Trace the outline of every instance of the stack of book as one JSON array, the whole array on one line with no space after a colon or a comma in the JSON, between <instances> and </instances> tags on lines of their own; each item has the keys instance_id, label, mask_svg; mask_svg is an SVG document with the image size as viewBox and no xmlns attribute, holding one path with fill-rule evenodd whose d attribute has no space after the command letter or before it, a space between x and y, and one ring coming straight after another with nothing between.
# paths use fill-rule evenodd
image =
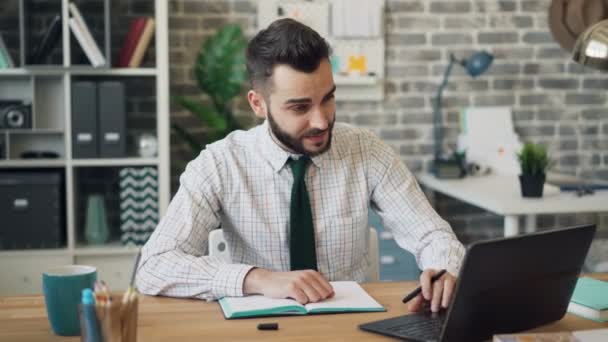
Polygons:
<instances>
[{"instance_id":1,"label":"stack of book","mask_svg":"<svg viewBox=\"0 0 608 342\"><path fill-rule=\"evenodd\" d=\"M539 333L530 333L512 334L494 335L493 342L605 342L608 337L608 329L594 329L592 330L580 330L569 332Z\"/></svg>"},{"instance_id":2,"label":"stack of book","mask_svg":"<svg viewBox=\"0 0 608 342\"><path fill-rule=\"evenodd\" d=\"M106 60L90 31L82 15L74 3L69 3L69 9L71 16L68 21L71 30L85 54L91 63L93 67L100 67L106 65Z\"/></svg>"},{"instance_id":3,"label":"stack of book","mask_svg":"<svg viewBox=\"0 0 608 342\"><path fill-rule=\"evenodd\" d=\"M10 54L1 34L0 35L0 69L13 68L15 67L14 62Z\"/></svg>"},{"instance_id":4,"label":"stack of book","mask_svg":"<svg viewBox=\"0 0 608 342\"><path fill-rule=\"evenodd\" d=\"M118 60L115 66L125 68L127 67L134 68L141 66L145 53L150 43L155 31L155 20L151 17L139 17L134 19L131 23L122 47L120 51Z\"/></svg>"},{"instance_id":5,"label":"stack of book","mask_svg":"<svg viewBox=\"0 0 608 342\"><path fill-rule=\"evenodd\" d=\"M600 322L608 322L608 282L586 277L578 278L577 284L568 307L568 312L585 318Z\"/></svg>"}]
</instances>

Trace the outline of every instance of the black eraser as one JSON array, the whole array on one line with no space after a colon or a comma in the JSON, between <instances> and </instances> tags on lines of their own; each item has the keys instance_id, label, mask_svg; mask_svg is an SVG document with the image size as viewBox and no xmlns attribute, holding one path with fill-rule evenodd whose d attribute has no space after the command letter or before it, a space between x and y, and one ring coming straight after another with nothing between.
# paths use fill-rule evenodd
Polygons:
<instances>
[{"instance_id":1,"label":"black eraser","mask_svg":"<svg viewBox=\"0 0 608 342\"><path fill-rule=\"evenodd\" d=\"M278 330L278 323L259 323L257 327L258 330Z\"/></svg>"}]
</instances>

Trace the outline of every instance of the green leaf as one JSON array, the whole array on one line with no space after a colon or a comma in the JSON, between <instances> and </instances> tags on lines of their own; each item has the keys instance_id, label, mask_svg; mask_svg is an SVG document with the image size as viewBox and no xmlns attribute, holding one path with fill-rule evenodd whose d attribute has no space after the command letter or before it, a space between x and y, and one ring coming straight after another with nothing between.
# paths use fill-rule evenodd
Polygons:
<instances>
[{"instance_id":1,"label":"green leaf","mask_svg":"<svg viewBox=\"0 0 608 342\"><path fill-rule=\"evenodd\" d=\"M204 43L201 50L198 55L195 68L196 78L200 88L209 95L219 112L223 108L227 108L229 103L234 97L240 93L242 85L246 79L245 58L244 52L247 42L240 27L236 25L227 25L221 29Z\"/></svg>"},{"instance_id":2,"label":"green leaf","mask_svg":"<svg viewBox=\"0 0 608 342\"><path fill-rule=\"evenodd\" d=\"M176 102L191 112L196 115L205 123L210 127L214 129L221 130L225 130L228 126L225 118L212 109L190 99L183 97L175 97Z\"/></svg>"},{"instance_id":3,"label":"green leaf","mask_svg":"<svg viewBox=\"0 0 608 342\"><path fill-rule=\"evenodd\" d=\"M194 137L187 132L188 128L174 125L173 129L181 137L194 149L193 154L197 155L201 149L206 144L222 138L232 131L241 128L233 115L231 101L240 94L247 75L245 65L245 50L247 41L239 25L227 25L219 30L202 44L194 66L195 77L201 91L208 96L211 101L212 105L205 105L181 96L173 96L172 101L189 110L201 120L207 128L203 145L196 143Z\"/></svg>"},{"instance_id":4,"label":"green leaf","mask_svg":"<svg viewBox=\"0 0 608 342\"><path fill-rule=\"evenodd\" d=\"M546 149L544 146L531 143L525 143L521 151L517 155L521 168L522 174L529 175L538 175L546 173L551 163Z\"/></svg>"},{"instance_id":5,"label":"green leaf","mask_svg":"<svg viewBox=\"0 0 608 342\"><path fill-rule=\"evenodd\" d=\"M187 131L176 123L172 123L171 126L175 133L183 139L190 147L192 151L193 157L196 157L201 150L203 149L203 145L198 142L194 137L194 136Z\"/></svg>"}]
</instances>

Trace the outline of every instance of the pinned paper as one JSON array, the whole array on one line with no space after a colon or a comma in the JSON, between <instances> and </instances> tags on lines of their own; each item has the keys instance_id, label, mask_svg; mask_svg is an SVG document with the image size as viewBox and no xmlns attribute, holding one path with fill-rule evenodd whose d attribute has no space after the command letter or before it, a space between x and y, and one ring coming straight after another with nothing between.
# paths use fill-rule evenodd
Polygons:
<instances>
[{"instance_id":1,"label":"pinned paper","mask_svg":"<svg viewBox=\"0 0 608 342\"><path fill-rule=\"evenodd\" d=\"M468 163L475 163L484 168L489 168L493 174L516 175L520 173L520 167L517 158L517 154L523 146L514 130L511 115L511 109L508 107L471 107L464 110L461 114L461 129L463 133L459 140L459 150L466 150L466 158Z\"/></svg>"},{"instance_id":2,"label":"pinned paper","mask_svg":"<svg viewBox=\"0 0 608 342\"><path fill-rule=\"evenodd\" d=\"M367 72L367 60L366 56L352 56L352 55L348 57L348 71L349 73L353 73L358 72L362 74L366 74Z\"/></svg>"}]
</instances>

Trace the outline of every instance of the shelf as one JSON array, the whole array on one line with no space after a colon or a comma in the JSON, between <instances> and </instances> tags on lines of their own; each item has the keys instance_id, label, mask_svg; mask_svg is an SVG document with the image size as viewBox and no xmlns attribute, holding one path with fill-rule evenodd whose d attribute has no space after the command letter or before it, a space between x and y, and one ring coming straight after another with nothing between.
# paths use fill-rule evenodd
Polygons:
<instances>
[{"instance_id":1,"label":"shelf","mask_svg":"<svg viewBox=\"0 0 608 342\"><path fill-rule=\"evenodd\" d=\"M40 168L63 167L66 165L66 161L63 159L33 159L29 160L23 159L13 159L11 160L0 160L0 168Z\"/></svg>"},{"instance_id":2,"label":"shelf","mask_svg":"<svg viewBox=\"0 0 608 342\"><path fill-rule=\"evenodd\" d=\"M4 69L0 70L0 76L39 76L60 76L66 73L73 75L113 76L157 76L157 68L96 68L83 66L81 67L73 67L51 66L46 67L42 66L35 66L37 67L18 68Z\"/></svg>"},{"instance_id":3,"label":"shelf","mask_svg":"<svg viewBox=\"0 0 608 342\"><path fill-rule=\"evenodd\" d=\"M15 134L62 134L64 133L63 129L52 129L48 128L50 129L0 129L0 134L2 133Z\"/></svg>"},{"instance_id":4,"label":"shelf","mask_svg":"<svg viewBox=\"0 0 608 342\"><path fill-rule=\"evenodd\" d=\"M103 167L126 166L137 166L152 165L154 166L159 164L159 158L131 158L109 159L99 158L97 159L73 159L71 163L73 166L82 167Z\"/></svg>"},{"instance_id":5,"label":"shelf","mask_svg":"<svg viewBox=\"0 0 608 342\"><path fill-rule=\"evenodd\" d=\"M89 67L73 67L69 69L72 75L86 75L109 76L154 76L158 73L156 68L113 68L115 69L101 68L97 69Z\"/></svg>"},{"instance_id":6,"label":"shelf","mask_svg":"<svg viewBox=\"0 0 608 342\"><path fill-rule=\"evenodd\" d=\"M103 167L126 166L155 166L159 164L159 160L156 158L125 158L123 159L78 159L72 160L71 165L77 167ZM62 167L66 165L66 161L63 159L37 159L33 160L21 159L7 159L3 160L0 160L0 168L6 167L7 168L18 168L22 167L26 168L35 167Z\"/></svg>"},{"instance_id":7,"label":"shelf","mask_svg":"<svg viewBox=\"0 0 608 342\"><path fill-rule=\"evenodd\" d=\"M36 249L14 250L0 250L0 256L4 257L7 256L69 256L70 254L68 248L60 248L56 249Z\"/></svg>"},{"instance_id":8,"label":"shelf","mask_svg":"<svg viewBox=\"0 0 608 342\"><path fill-rule=\"evenodd\" d=\"M336 85L342 85L361 86L374 85L378 83L378 77L374 76L340 76L334 75L334 81Z\"/></svg>"},{"instance_id":9,"label":"shelf","mask_svg":"<svg viewBox=\"0 0 608 342\"><path fill-rule=\"evenodd\" d=\"M106 244L97 246L81 245L76 247L74 251L74 256L91 256L114 255L136 255L139 251L141 247L133 246L124 246L117 242L114 242Z\"/></svg>"}]
</instances>

